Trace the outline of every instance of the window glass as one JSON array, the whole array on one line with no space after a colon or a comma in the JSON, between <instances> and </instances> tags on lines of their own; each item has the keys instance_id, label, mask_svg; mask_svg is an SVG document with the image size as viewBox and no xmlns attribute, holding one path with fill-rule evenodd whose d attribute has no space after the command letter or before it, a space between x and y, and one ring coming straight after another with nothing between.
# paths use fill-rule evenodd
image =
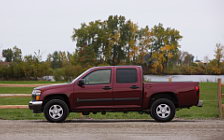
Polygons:
<instances>
[{"instance_id":1,"label":"window glass","mask_svg":"<svg viewBox=\"0 0 224 140\"><path fill-rule=\"evenodd\" d=\"M112 70L98 70L93 72L92 72L89 74L84 78L85 84L108 84L110 83L111 71Z\"/></svg>"},{"instance_id":2,"label":"window glass","mask_svg":"<svg viewBox=\"0 0 224 140\"><path fill-rule=\"evenodd\" d=\"M116 82L119 83L136 83L137 81L137 70L132 68L127 68L125 69L117 69L116 72Z\"/></svg>"}]
</instances>

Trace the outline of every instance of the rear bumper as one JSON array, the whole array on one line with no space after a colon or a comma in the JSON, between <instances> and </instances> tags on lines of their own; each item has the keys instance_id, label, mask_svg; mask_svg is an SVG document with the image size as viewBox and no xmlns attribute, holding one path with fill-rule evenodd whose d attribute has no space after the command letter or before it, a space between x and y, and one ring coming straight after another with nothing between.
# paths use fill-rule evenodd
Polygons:
<instances>
[{"instance_id":1,"label":"rear bumper","mask_svg":"<svg viewBox=\"0 0 224 140\"><path fill-rule=\"evenodd\" d=\"M33 110L34 113L41 113L42 111L42 107L43 101L30 101L29 104L29 109Z\"/></svg>"},{"instance_id":2,"label":"rear bumper","mask_svg":"<svg viewBox=\"0 0 224 140\"><path fill-rule=\"evenodd\" d=\"M202 107L203 105L203 100L199 100L199 103L198 101L197 107Z\"/></svg>"}]
</instances>

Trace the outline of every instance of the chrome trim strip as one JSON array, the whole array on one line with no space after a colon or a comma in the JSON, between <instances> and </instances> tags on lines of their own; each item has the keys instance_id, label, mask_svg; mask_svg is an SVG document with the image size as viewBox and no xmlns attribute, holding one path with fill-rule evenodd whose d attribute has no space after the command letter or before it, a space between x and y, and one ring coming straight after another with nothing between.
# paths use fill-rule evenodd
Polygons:
<instances>
[{"instance_id":1,"label":"chrome trim strip","mask_svg":"<svg viewBox=\"0 0 224 140\"><path fill-rule=\"evenodd\" d=\"M29 104L36 105L42 105L43 103L43 101L30 101Z\"/></svg>"}]
</instances>

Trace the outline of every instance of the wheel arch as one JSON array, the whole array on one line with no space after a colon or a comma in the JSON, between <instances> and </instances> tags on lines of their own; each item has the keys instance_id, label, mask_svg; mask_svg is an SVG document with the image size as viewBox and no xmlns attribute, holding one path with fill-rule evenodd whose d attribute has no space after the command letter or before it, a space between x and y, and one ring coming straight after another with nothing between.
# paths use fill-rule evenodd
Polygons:
<instances>
[{"instance_id":1,"label":"wheel arch","mask_svg":"<svg viewBox=\"0 0 224 140\"><path fill-rule=\"evenodd\" d=\"M151 108L152 103L156 100L160 98L166 98L171 100L174 104L177 109L179 106L178 99L175 93L171 92L158 92L160 93L156 93L151 96L149 100L149 108Z\"/></svg>"},{"instance_id":2,"label":"wheel arch","mask_svg":"<svg viewBox=\"0 0 224 140\"><path fill-rule=\"evenodd\" d=\"M53 99L59 99L65 101L65 102L67 105L70 111L70 109L69 98L64 94L62 93L58 93L60 94L54 94L48 95L45 97L44 98L43 102L43 106L45 106L45 104L49 101Z\"/></svg>"}]
</instances>

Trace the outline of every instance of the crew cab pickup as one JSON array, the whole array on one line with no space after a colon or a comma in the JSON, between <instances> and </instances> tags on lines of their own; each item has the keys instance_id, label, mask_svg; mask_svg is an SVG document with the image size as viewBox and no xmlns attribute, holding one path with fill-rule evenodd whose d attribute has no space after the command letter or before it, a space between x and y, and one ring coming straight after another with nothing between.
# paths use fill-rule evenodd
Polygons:
<instances>
[{"instance_id":1,"label":"crew cab pickup","mask_svg":"<svg viewBox=\"0 0 224 140\"><path fill-rule=\"evenodd\" d=\"M147 113L155 120L161 122L165 122L170 121L174 118L177 108L189 108L193 106L202 106L202 101L198 99L200 95L199 91L199 83L195 82L144 82L143 73L141 66L104 66L102 67L93 67L84 72L70 83L66 84L60 84L37 87L32 91L32 101L29 102L29 108L35 113L44 113L46 119L51 122L60 122L64 121L70 112L80 112L84 115L88 115L90 113L94 113L101 112L103 115L107 112L126 112L133 111Z\"/></svg>"}]
</instances>

